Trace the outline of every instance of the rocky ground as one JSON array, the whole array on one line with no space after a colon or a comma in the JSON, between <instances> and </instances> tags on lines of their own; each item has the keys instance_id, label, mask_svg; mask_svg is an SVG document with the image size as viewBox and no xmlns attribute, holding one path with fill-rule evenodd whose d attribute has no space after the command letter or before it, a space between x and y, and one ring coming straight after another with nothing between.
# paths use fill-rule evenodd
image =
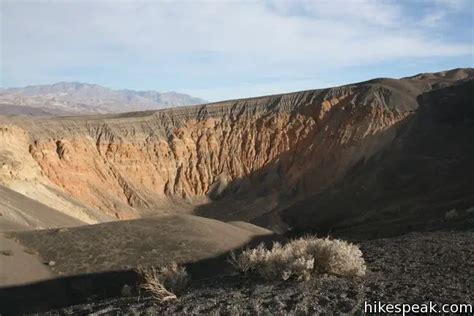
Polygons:
<instances>
[{"instance_id":1,"label":"rocky ground","mask_svg":"<svg viewBox=\"0 0 474 316\"><path fill-rule=\"evenodd\" d=\"M211 314L306 314L336 312L355 313L364 309L364 302L381 301L385 303L426 303L430 301L437 303L474 303L474 230L460 232L447 232L413 233L400 237L374 240L360 243L369 269L365 278L351 280L329 275L325 275L305 283L286 281L267 282L251 276L234 275L192 282L188 290L177 301L164 304L157 304L151 299L144 296L132 296L92 302L49 312L45 315L72 315L92 313L96 315L181 314L194 314L198 313Z\"/></svg>"}]
</instances>

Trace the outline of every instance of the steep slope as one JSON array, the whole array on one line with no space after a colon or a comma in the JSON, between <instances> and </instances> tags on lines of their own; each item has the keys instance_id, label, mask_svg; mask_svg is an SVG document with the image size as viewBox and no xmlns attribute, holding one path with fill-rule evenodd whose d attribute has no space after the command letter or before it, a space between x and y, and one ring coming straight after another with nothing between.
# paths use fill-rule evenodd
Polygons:
<instances>
[{"instance_id":1,"label":"steep slope","mask_svg":"<svg viewBox=\"0 0 474 316\"><path fill-rule=\"evenodd\" d=\"M469 81L474 75L473 69L459 69L451 71L400 79L380 79L329 89L307 91L249 99L234 100L193 107L114 115L25 120L20 118L3 120L3 128L23 136L19 138L10 137L8 145L0 148L4 152L14 151L19 158L5 162L3 168L8 171L29 166L28 174L36 174L36 188L45 183L90 208L120 219L133 218L159 213L196 212L204 216L227 220L256 221L268 227L284 229L291 221L281 222L279 213L294 203L339 185L340 181L372 159L378 159L382 152L397 141L409 122L418 115L419 96L438 89L444 95L450 86ZM30 183L14 172L7 172L0 178L9 188L14 183L25 185ZM312 209L304 214L317 214L320 210ZM34 192L24 192L31 197Z\"/></svg>"},{"instance_id":2,"label":"steep slope","mask_svg":"<svg viewBox=\"0 0 474 316\"><path fill-rule=\"evenodd\" d=\"M24 130L13 125L0 123L0 185L1 185L36 201L44 205L66 215L77 219L82 222L90 224L111 220L113 217L88 207L62 190L49 180L29 152L30 144L30 135ZM27 205L21 203L17 206L24 205L18 209L23 212L30 213L31 211ZM42 218L36 218L40 222L49 221L48 219ZM6 119L7 123L11 120ZM37 212L35 216L40 215Z\"/></svg>"},{"instance_id":3,"label":"steep slope","mask_svg":"<svg viewBox=\"0 0 474 316\"><path fill-rule=\"evenodd\" d=\"M85 225L86 223L65 214L18 193L12 190L6 188L0 185L0 231L39 229L43 229L55 227L64 227Z\"/></svg>"},{"instance_id":4,"label":"steep slope","mask_svg":"<svg viewBox=\"0 0 474 316\"><path fill-rule=\"evenodd\" d=\"M257 172L279 160L279 167L256 176L258 181L263 183L257 194L269 194L268 188L274 186L283 176L287 185L301 186L303 180L313 182L305 185L324 185L362 157L376 151L383 141L365 142L365 147L343 149L341 159L321 173L319 179L311 179L304 175L331 157L341 152L339 148L379 132L401 120L409 113L382 107L365 106L358 111L357 116L345 115L355 103L351 87L339 89L336 96L331 95L334 91L315 91L265 98L224 103L202 108L170 110L136 118L59 119L51 120L19 121L17 125L26 130L31 137L29 152L41 171L50 181L87 205L98 208L122 218L134 217L131 207L139 209L153 209L169 197L192 199L202 197L208 194L215 198L223 194L227 184L237 179L250 179ZM239 189L251 188L251 184L238 184ZM315 159L314 164L306 164L307 159Z\"/></svg>"},{"instance_id":5,"label":"steep slope","mask_svg":"<svg viewBox=\"0 0 474 316\"><path fill-rule=\"evenodd\" d=\"M444 226L453 227L474 227L474 136L474 81L470 80L456 85L431 91L423 94L418 98L420 109L404 125L394 142L378 155L360 165L343 179L330 188L291 206L282 213L284 218L293 228L323 232L343 233L361 237L373 237L399 234L414 230L439 228ZM454 209L456 215L446 216L447 212Z\"/></svg>"},{"instance_id":6,"label":"steep slope","mask_svg":"<svg viewBox=\"0 0 474 316\"><path fill-rule=\"evenodd\" d=\"M0 114L9 115L51 116L64 115L108 113L113 113L144 110L164 108L167 107L192 105L206 103L201 99L192 97L188 95L174 92L170 92L160 93L156 91L115 90L107 88L94 84L71 82L61 82L51 85L46 85L30 86L22 88L12 88L0 90Z\"/></svg>"}]
</instances>

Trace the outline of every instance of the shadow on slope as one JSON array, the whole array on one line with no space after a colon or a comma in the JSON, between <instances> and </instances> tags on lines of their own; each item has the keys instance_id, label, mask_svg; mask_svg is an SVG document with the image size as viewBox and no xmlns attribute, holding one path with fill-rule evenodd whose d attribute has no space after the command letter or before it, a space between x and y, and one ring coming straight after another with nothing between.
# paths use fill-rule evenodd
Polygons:
<instances>
[{"instance_id":1,"label":"shadow on slope","mask_svg":"<svg viewBox=\"0 0 474 316\"><path fill-rule=\"evenodd\" d=\"M59 308L92 301L96 302L105 299L123 296L122 290L125 285L130 287L131 295L140 295L139 287L140 277L135 269L138 264L131 268L91 273L82 273L74 275L61 277L29 284L0 288L0 313L13 314L35 313L48 311ZM231 252L250 247L254 247L261 242L268 244L276 240L285 241L284 237L273 235L259 235L251 238L248 242L227 250L223 253L194 261L190 260L182 262L190 276L193 282L209 278L231 274L235 271L227 260ZM146 262L149 265L160 266L159 260ZM166 253L167 261L173 261ZM138 250L140 245L136 245Z\"/></svg>"},{"instance_id":2,"label":"shadow on slope","mask_svg":"<svg viewBox=\"0 0 474 316\"><path fill-rule=\"evenodd\" d=\"M449 228L462 229L473 225L472 212L465 211L474 205L474 115L473 79L451 85L445 83L438 85L433 80L434 90L421 94L416 99L418 110L412 115L385 130L350 144L332 144L305 163L313 167L305 169L304 176L295 181L285 162L294 161L292 157L298 149L303 150L310 147L319 132L311 134L289 151L282 154L263 168L254 172L247 177L230 182L219 198L211 203L197 207L196 214L225 221L242 220L280 232L291 230L291 235L308 232L340 234L359 239L400 235L412 231ZM460 216L456 219L447 221L444 214L453 209L460 211ZM370 155L364 153L377 146L379 150ZM379 80L390 85L390 80Z\"/></svg>"},{"instance_id":3,"label":"shadow on slope","mask_svg":"<svg viewBox=\"0 0 474 316\"><path fill-rule=\"evenodd\" d=\"M248 243L254 237L269 235L273 232L254 226L254 231L215 220L189 215L171 215L140 219L114 222L77 227L35 231L15 232L8 233L23 245L37 252L44 262L55 261L52 271L59 275L69 275L128 269L143 264L152 264L160 266L174 261L180 264L199 260L214 256Z\"/></svg>"},{"instance_id":4,"label":"shadow on slope","mask_svg":"<svg viewBox=\"0 0 474 316\"><path fill-rule=\"evenodd\" d=\"M408 122L392 145L380 154L367 161L332 187L288 207L282 214L283 220L297 231L327 233L360 239L399 235L412 231L447 228L462 229L474 226L474 213L468 210L474 205L474 117L474 80L457 85L432 91L418 97L420 108ZM444 217L451 209L457 209L460 217L448 220Z\"/></svg>"},{"instance_id":5,"label":"shadow on slope","mask_svg":"<svg viewBox=\"0 0 474 316\"><path fill-rule=\"evenodd\" d=\"M252 173L247 177L237 179L228 184L221 196L210 203L198 206L195 211L195 215L226 221L244 221L282 233L293 228L294 223L286 221L281 216L282 212L298 203L306 204L307 199L316 194L322 194L337 187L345 178L370 165L372 161L378 161L381 157L381 153L393 144L410 121L411 116L393 125L385 130L356 141L350 144L341 144L334 142L324 148L324 143L320 145L323 152L317 154L301 164L306 165L303 170L294 170L295 150L306 150L314 139L310 136L299 148L283 153L263 168ZM343 212L338 215L342 218L346 215ZM305 222L306 217L301 217L301 221ZM318 211L314 211L314 216L318 216Z\"/></svg>"}]
</instances>

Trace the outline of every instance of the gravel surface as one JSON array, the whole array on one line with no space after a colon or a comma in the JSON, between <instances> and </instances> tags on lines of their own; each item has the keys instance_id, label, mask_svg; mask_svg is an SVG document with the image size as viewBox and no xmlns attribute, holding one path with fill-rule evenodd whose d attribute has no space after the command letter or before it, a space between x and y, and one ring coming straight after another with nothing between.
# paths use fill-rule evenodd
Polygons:
<instances>
[{"instance_id":1,"label":"gravel surface","mask_svg":"<svg viewBox=\"0 0 474 316\"><path fill-rule=\"evenodd\" d=\"M252 276L237 275L214 278L193 282L185 294L177 301L164 304L157 304L151 299L144 296L125 297L77 305L46 313L48 315L71 315L92 313L96 315L187 314L278 314L306 314L339 312L346 313L356 313L363 310L365 302L381 301L385 303L427 303L431 301L437 303L473 303L474 283L474 231L454 232L412 233L401 237L365 241L361 245L369 270L365 278L352 280L330 275L320 276L308 282L281 281L267 282Z\"/></svg>"}]
</instances>

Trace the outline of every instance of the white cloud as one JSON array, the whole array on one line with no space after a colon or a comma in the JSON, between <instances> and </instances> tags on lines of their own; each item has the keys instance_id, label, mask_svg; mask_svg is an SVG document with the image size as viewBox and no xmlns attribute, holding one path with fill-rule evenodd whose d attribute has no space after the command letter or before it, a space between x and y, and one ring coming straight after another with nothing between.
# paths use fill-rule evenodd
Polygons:
<instances>
[{"instance_id":1,"label":"white cloud","mask_svg":"<svg viewBox=\"0 0 474 316\"><path fill-rule=\"evenodd\" d=\"M440 12L420 17L406 14L399 1L326 1L224 2L209 2L101 1L44 1L39 2L2 2L2 65L4 75L11 82L25 82L43 78L55 78L65 69L120 69L132 74L140 72L147 76L180 76L195 80L202 78L224 78L228 81L235 77L237 81L260 74L290 78L301 75L305 76L325 69L389 61L402 58L449 57L472 53L472 45L468 43L454 43L434 38L430 32L431 27L445 18ZM454 7L451 2L439 1L439 5Z\"/></svg>"},{"instance_id":2,"label":"white cloud","mask_svg":"<svg viewBox=\"0 0 474 316\"><path fill-rule=\"evenodd\" d=\"M341 19L341 21L348 21L352 23L357 22L362 23L367 25L388 27L397 25L403 16L400 6L393 2L387 2L371 0L354 0L350 1L346 0L320 1L306 0L300 1L278 1L269 6L275 8L276 12L288 15L295 14L305 15L324 19L327 18Z\"/></svg>"},{"instance_id":3,"label":"white cloud","mask_svg":"<svg viewBox=\"0 0 474 316\"><path fill-rule=\"evenodd\" d=\"M435 11L433 12L428 14L423 17L419 22L420 26L425 27L432 28L445 26L446 22L445 17L446 19L446 13L443 11Z\"/></svg>"},{"instance_id":4,"label":"white cloud","mask_svg":"<svg viewBox=\"0 0 474 316\"><path fill-rule=\"evenodd\" d=\"M471 7L471 11L472 9L473 4L472 0L435 0L435 4L445 9L457 11L467 8Z\"/></svg>"}]
</instances>

